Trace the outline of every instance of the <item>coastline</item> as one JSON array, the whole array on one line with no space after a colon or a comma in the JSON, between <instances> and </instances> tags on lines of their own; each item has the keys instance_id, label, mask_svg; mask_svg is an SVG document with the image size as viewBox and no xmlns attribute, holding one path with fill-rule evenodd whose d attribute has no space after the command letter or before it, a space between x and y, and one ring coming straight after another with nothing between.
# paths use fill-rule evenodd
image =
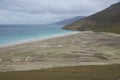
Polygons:
<instances>
[{"instance_id":1,"label":"coastline","mask_svg":"<svg viewBox=\"0 0 120 80\"><path fill-rule=\"evenodd\" d=\"M46 37L40 38L31 39L18 41L11 43L0 45L0 48L3 48L13 46L24 44L29 43L35 42L42 41L50 39L58 38L61 37L73 35L80 33L80 31L76 31L74 32L69 32L61 34L54 35Z\"/></svg>"},{"instance_id":2,"label":"coastline","mask_svg":"<svg viewBox=\"0 0 120 80\"><path fill-rule=\"evenodd\" d=\"M70 66L90 65L96 65L101 64L99 65L110 64L120 64L120 55L118 54L120 51L119 49L120 45L118 45L120 41L120 36L115 35L107 33L97 33L90 31L86 31L82 32L78 32L66 34L52 36L52 37L42 40L32 41L24 43L17 45L0 48L0 70L1 72L12 71L18 71L35 70L47 68L59 67ZM111 46L111 44L113 45L115 46Z\"/></svg>"}]
</instances>

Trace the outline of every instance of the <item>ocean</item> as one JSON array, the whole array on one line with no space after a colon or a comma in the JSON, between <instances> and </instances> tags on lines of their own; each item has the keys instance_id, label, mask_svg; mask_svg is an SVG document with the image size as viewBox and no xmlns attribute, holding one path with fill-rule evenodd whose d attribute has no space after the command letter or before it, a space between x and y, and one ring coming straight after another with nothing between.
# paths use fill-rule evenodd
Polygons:
<instances>
[{"instance_id":1,"label":"ocean","mask_svg":"<svg viewBox=\"0 0 120 80\"><path fill-rule=\"evenodd\" d=\"M65 25L0 25L0 46L2 45L13 44L19 42L32 40L45 38L50 37L55 35L66 34L71 33L74 31L65 30L61 28Z\"/></svg>"}]
</instances>

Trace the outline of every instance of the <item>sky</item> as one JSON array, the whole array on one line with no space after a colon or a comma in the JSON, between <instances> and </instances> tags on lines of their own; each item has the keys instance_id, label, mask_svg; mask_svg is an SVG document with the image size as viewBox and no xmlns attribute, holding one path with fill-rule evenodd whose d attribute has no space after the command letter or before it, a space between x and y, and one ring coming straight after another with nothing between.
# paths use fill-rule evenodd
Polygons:
<instances>
[{"instance_id":1,"label":"sky","mask_svg":"<svg viewBox=\"0 0 120 80\"><path fill-rule=\"evenodd\" d=\"M62 20L70 18L77 16L88 16L95 13L100 11L110 6L110 5L120 1L120 0L0 0L0 24L47 24L56 22Z\"/></svg>"}]
</instances>

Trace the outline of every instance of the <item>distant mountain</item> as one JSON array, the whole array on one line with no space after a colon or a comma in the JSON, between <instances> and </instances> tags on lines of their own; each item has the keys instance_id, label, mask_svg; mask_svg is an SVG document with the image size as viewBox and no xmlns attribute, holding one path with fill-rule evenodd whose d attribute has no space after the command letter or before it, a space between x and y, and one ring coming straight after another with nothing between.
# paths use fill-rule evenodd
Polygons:
<instances>
[{"instance_id":1,"label":"distant mountain","mask_svg":"<svg viewBox=\"0 0 120 80\"><path fill-rule=\"evenodd\" d=\"M102 11L87 17L81 20L79 20L73 23L69 24L64 27L64 29L75 30L81 30L79 31L87 30L91 30L99 32L109 32L116 33L120 33L120 2L117 3L112 5L106 9Z\"/></svg>"},{"instance_id":2,"label":"distant mountain","mask_svg":"<svg viewBox=\"0 0 120 80\"><path fill-rule=\"evenodd\" d=\"M74 22L78 20L80 20L84 18L84 16L79 16L72 18L60 21L54 24L69 24Z\"/></svg>"}]
</instances>

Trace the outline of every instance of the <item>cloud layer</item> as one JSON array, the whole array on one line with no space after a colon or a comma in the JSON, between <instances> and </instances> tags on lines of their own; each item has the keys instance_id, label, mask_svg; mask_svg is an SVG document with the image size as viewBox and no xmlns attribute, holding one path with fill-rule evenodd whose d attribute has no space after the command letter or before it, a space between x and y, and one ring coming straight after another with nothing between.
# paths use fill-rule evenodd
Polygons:
<instances>
[{"instance_id":1,"label":"cloud layer","mask_svg":"<svg viewBox=\"0 0 120 80\"><path fill-rule=\"evenodd\" d=\"M111 5L112 4L117 2L120 1L120 0L0 0L0 24L43 24L50 23L64 19L76 16L86 16L92 14L101 10Z\"/></svg>"}]
</instances>

